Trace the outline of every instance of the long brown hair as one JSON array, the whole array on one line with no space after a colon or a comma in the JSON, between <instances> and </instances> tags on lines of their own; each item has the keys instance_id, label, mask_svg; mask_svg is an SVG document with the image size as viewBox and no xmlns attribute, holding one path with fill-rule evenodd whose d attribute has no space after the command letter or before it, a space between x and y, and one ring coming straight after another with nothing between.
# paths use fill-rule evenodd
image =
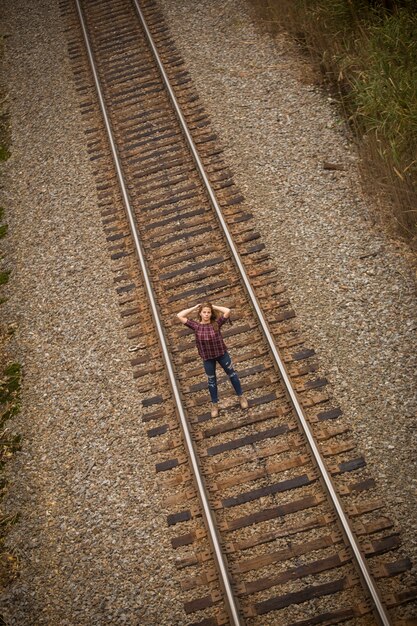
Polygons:
<instances>
[{"instance_id":1,"label":"long brown hair","mask_svg":"<svg viewBox=\"0 0 417 626\"><path fill-rule=\"evenodd\" d=\"M220 313L216 312L210 302L205 302L200 305L200 306L198 310L198 314L200 322L201 322L201 311L205 308L210 308L211 312L210 322L215 332L219 332L219 327L217 323L217 320L219 316L220 318Z\"/></svg>"}]
</instances>

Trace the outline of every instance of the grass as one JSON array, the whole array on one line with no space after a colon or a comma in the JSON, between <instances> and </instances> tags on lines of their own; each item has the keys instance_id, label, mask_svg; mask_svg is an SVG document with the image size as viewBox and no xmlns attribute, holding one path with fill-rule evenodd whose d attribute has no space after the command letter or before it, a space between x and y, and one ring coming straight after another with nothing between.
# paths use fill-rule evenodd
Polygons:
<instances>
[{"instance_id":1,"label":"grass","mask_svg":"<svg viewBox=\"0 0 417 626\"><path fill-rule=\"evenodd\" d=\"M417 245L417 36L417 11L413 0L290 0L251 0L262 18L273 28L285 28L297 39L338 94L341 108L357 138L362 161L362 173L371 190L385 194L389 199L398 232Z\"/></svg>"},{"instance_id":2,"label":"grass","mask_svg":"<svg viewBox=\"0 0 417 626\"><path fill-rule=\"evenodd\" d=\"M9 121L9 115L7 107L7 92L3 85L0 84L0 161L6 161L10 156L10 147L11 137ZM3 54L4 37L0 37L0 59L2 58Z\"/></svg>"},{"instance_id":3,"label":"grass","mask_svg":"<svg viewBox=\"0 0 417 626\"><path fill-rule=\"evenodd\" d=\"M0 271L0 286L5 284L9 281L10 271L11 270L6 270L4 271Z\"/></svg>"},{"instance_id":4,"label":"grass","mask_svg":"<svg viewBox=\"0 0 417 626\"><path fill-rule=\"evenodd\" d=\"M10 528L18 520L18 514L10 515L4 514L1 502L7 491L7 482L4 475L4 469L7 462L20 448L20 435L13 434L8 427L8 421L20 412L21 366L17 363L12 363L0 369L0 587L4 587L14 580L18 574L18 558L6 549L5 540ZM6 340L12 336L14 327L11 323L8 328L0 327L0 345L2 349L0 356L0 363L5 362L5 357L3 347ZM7 225L2 224L4 209L0 206L0 239L7 235ZM10 270L0 271L0 285L5 285L9 281ZM0 304L4 302L4 298L0 298ZM0 624L4 623L0 614Z\"/></svg>"},{"instance_id":5,"label":"grass","mask_svg":"<svg viewBox=\"0 0 417 626\"><path fill-rule=\"evenodd\" d=\"M19 566L17 557L6 548L5 541L10 528L18 520L18 514L5 515L2 505L2 501L7 491L7 482L5 478L4 468L7 462L17 451L21 449L20 436L11 432L8 427L8 423L20 410L21 366L17 363L12 363L8 365L4 365L6 359L3 348L4 343L11 335L10 329L6 331L0 326L0 364L3 364L0 369L0 587L4 589L9 584L17 577ZM11 141L9 119L7 107L7 94L4 86L0 84L0 162L7 160L10 156L10 145ZM0 240L5 237L8 229L7 225L2 223L4 215L4 209L0 206ZM0 270L0 286L9 282L10 270ZM3 55L3 38L0 38L0 59ZM0 624L6 623L0 613ZM6 300L0 297L0 304Z\"/></svg>"},{"instance_id":6,"label":"grass","mask_svg":"<svg viewBox=\"0 0 417 626\"><path fill-rule=\"evenodd\" d=\"M20 436L10 432L6 426L7 422L20 411L21 367L18 363L12 363L2 370L2 378L0 382L0 501L4 497L7 491L7 483L4 477L4 467L6 463L17 451L21 449L20 440ZM10 527L18 520L18 514L10 515L5 515L0 507L0 584L3 588L13 580L17 575L18 565L18 561L16 556L8 551L5 546L5 540Z\"/></svg>"}]
</instances>

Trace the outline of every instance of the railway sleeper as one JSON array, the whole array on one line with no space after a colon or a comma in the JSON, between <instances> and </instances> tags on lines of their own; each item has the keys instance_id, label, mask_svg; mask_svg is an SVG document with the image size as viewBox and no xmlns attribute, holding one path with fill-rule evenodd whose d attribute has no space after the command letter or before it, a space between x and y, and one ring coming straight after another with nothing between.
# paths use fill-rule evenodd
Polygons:
<instances>
[{"instance_id":1,"label":"railway sleeper","mask_svg":"<svg viewBox=\"0 0 417 626\"><path fill-rule=\"evenodd\" d=\"M397 561L386 563L371 564L372 573L375 578L381 578L392 577L410 570L412 567L412 561L407 557L396 560Z\"/></svg>"},{"instance_id":2,"label":"railway sleeper","mask_svg":"<svg viewBox=\"0 0 417 626\"><path fill-rule=\"evenodd\" d=\"M284 453L302 446L304 443L298 435L293 434L284 442L279 442L275 441L266 447L249 450L243 455L238 455L231 458L226 458L211 465L205 470L207 475L219 473L239 466L250 462L251 461L256 461L267 458L274 455Z\"/></svg>"},{"instance_id":3,"label":"railway sleeper","mask_svg":"<svg viewBox=\"0 0 417 626\"><path fill-rule=\"evenodd\" d=\"M261 288L265 286L269 288L273 289L277 283L278 277L276 273L265 273L258 276L253 277L251 281L256 293L258 293L259 288ZM291 308L291 303L288 299L288 307ZM262 296L260 299L263 304L264 301ZM266 313L266 318L268 315Z\"/></svg>"},{"instance_id":4,"label":"railway sleeper","mask_svg":"<svg viewBox=\"0 0 417 626\"><path fill-rule=\"evenodd\" d=\"M191 544L196 543L202 539L206 539L207 535L206 531L202 528L197 528L197 529L185 534L174 537L171 540L171 545L174 550L188 546L193 545Z\"/></svg>"},{"instance_id":5,"label":"railway sleeper","mask_svg":"<svg viewBox=\"0 0 417 626\"><path fill-rule=\"evenodd\" d=\"M225 531L232 531L247 527L261 522L268 521L279 518L323 504L326 499L322 493L314 496L308 496L270 508L265 509L249 514L234 518L233 520L226 520L220 521L219 526L220 530Z\"/></svg>"},{"instance_id":6,"label":"railway sleeper","mask_svg":"<svg viewBox=\"0 0 417 626\"><path fill-rule=\"evenodd\" d=\"M165 498L166 505L171 506L182 505L192 500L197 500L197 495L193 486L184 490L177 492L174 494Z\"/></svg>"},{"instance_id":7,"label":"railway sleeper","mask_svg":"<svg viewBox=\"0 0 417 626\"><path fill-rule=\"evenodd\" d=\"M159 258L158 267L160 269L173 266L174 265L179 265L191 259L197 259L202 257L206 258L216 254L222 253L222 244L211 241L202 240L194 242L193 249L185 251L183 245L169 247L159 251L155 250L153 254L153 261Z\"/></svg>"},{"instance_id":8,"label":"railway sleeper","mask_svg":"<svg viewBox=\"0 0 417 626\"><path fill-rule=\"evenodd\" d=\"M318 480L317 473L314 469L309 472L281 481L262 487L241 493L236 496L213 501L213 508L218 509L229 508L257 500L261 498L310 485Z\"/></svg>"},{"instance_id":9,"label":"railway sleeper","mask_svg":"<svg viewBox=\"0 0 417 626\"><path fill-rule=\"evenodd\" d=\"M184 164L184 159L180 156L177 155L181 148L177 145L169 145L161 149L155 149L140 156L132 157L129 160L129 165L132 169L132 174L133 178L146 176L145 172L147 167L159 167L159 171L171 166L173 160L180 164ZM140 210L152 210L158 208L158 203L153 203L148 206L142 206Z\"/></svg>"},{"instance_id":10,"label":"railway sleeper","mask_svg":"<svg viewBox=\"0 0 417 626\"><path fill-rule=\"evenodd\" d=\"M287 524L271 531L264 533L252 533L248 539L234 542L227 542L225 545L226 552L231 553L238 552L280 539L289 537L296 534L307 532L314 529L322 528L330 524L334 523L335 519L333 514L325 514L323 515L313 515L303 521L303 522Z\"/></svg>"},{"instance_id":11,"label":"railway sleeper","mask_svg":"<svg viewBox=\"0 0 417 626\"><path fill-rule=\"evenodd\" d=\"M185 303L192 297L196 296L213 297L216 293L218 291L226 286L231 287L237 283L233 283L228 280L220 280L191 289L169 297L166 299L166 303L181 302L181 301Z\"/></svg>"},{"instance_id":12,"label":"railway sleeper","mask_svg":"<svg viewBox=\"0 0 417 626\"><path fill-rule=\"evenodd\" d=\"M361 547L367 557L371 557L380 555L400 547L400 540L399 533L395 533L395 534L372 541L367 540L361 542Z\"/></svg>"},{"instance_id":13,"label":"railway sleeper","mask_svg":"<svg viewBox=\"0 0 417 626\"><path fill-rule=\"evenodd\" d=\"M180 233L176 234L169 237L162 237L162 239L149 241L145 241L145 246L152 250L156 248L180 241L183 242L181 246L189 248L193 238L197 238L202 235L209 233L213 233L216 231L211 224L202 227L187 231L188 232Z\"/></svg>"},{"instance_id":14,"label":"railway sleeper","mask_svg":"<svg viewBox=\"0 0 417 626\"><path fill-rule=\"evenodd\" d=\"M162 484L165 488L175 488L180 485L187 484L192 485L192 478L190 470L186 467L181 466L175 473L169 474L163 474L158 477L158 484Z\"/></svg>"},{"instance_id":15,"label":"railway sleeper","mask_svg":"<svg viewBox=\"0 0 417 626\"><path fill-rule=\"evenodd\" d=\"M142 314L148 314L149 310L146 303L145 305L139 298L137 290L135 285L134 288L130 289L129 288L123 291L124 287L120 288L122 289L121 293L118 293L119 297L118 302L119 305L122 309L128 305L134 305L138 311ZM128 284L127 287L131 287Z\"/></svg>"},{"instance_id":16,"label":"railway sleeper","mask_svg":"<svg viewBox=\"0 0 417 626\"><path fill-rule=\"evenodd\" d=\"M200 621L196 622L188 623L187 626L224 626L230 624L230 620L228 616L224 611L219 611L217 608L215 615L212 617L206 618Z\"/></svg>"},{"instance_id":17,"label":"railway sleeper","mask_svg":"<svg viewBox=\"0 0 417 626\"><path fill-rule=\"evenodd\" d=\"M344 473L358 470L364 468L366 465L366 460L362 457L357 457L359 458L352 459L348 461L342 462L338 464L328 465L328 470L333 476Z\"/></svg>"},{"instance_id":18,"label":"railway sleeper","mask_svg":"<svg viewBox=\"0 0 417 626\"><path fill-rule=\"evenodd\" d=\"M322 427L314 427L314 434L315 438L319 441L325 441L337 436L342 435L350 431L349 427L343 424L326 428Z\"/></svg>"},{"instance_id":19,"label":"railway sleeper","mask_svg":"<svg viewBox=\"0 0 417 626\"><path fill-rule=\"evenodd\" d=\"M147 367L140 369L135 369L133 372L133 378L136 379L145 376L149 374L153 374L163 372L165 372L165 366L161 359L152 364L148 359L148 363Z\"/></svg>"},{"instance_id":20,"label":"railway sleeper","mask_svg":"<svg viewBox=\"0 0 417 626\"><path fill-rule=\"evenodd\" d=\"M187 458L185 454L181 454L177 456L177 457L160 462L156 464L156 472L163 472L175 468L188 462Z\"/></svg>"},{"instance_id":21,"label":"railway sleeper","mask_svg":"<svg viewBox=\"0 0 417 626\"><path fill-rule=\"evenodd\" d=\"M124 158L129 162L132 157L143 154L143 146L149 146L149 144L153 144L162 147L173 144L173 139L178 139L180 135L178 130L167 130L166 132L162 132L156 136L148 136L147 138L145 133L141 133L144 138L136 137L132 137L131 142L127 145L125 141L124 154ZM148 134L152 134L150 130Z\"/></svg>"},{"instance_id":22,"label":"railway sleeper","mask_svg":"<svg viewBox=\"0 0 417 626\"><path fill-rule=\"evenodd\" d=\"M174 436L166 440L161 442L151 443L151 449L154 454L159 453L168 452L177 448L183 447L184 443L181 436Z\"/></svg>"},{"instance_id":23,"label":"railway sleeper","mask_svg":"<svg viewBox=\"0 0 417 626\"><path fill-rule=\"evenodd\" d=\"M161 175L161 172L169 172L169 170L173 170L177 173L182 173L191 171L190 163L186 162L182 158L176 155L169 157L165 157L163 163L159 163L158 161L150 165L144 165L139 169L132 172L132 180L138 179L155 180L152 178L154 174ZM143 210L152 210L159 207L151 206L148 208L144 206Z\"/></svg>"},{"instance_id":24,"label":"railway sleeper","mask_svg":"<svg viewBox=\"0 0 417 626\"><path fill-rule=\"evenodd\" d=\"M248 404L249 408L274 402L283 398L285 393L279 387L276 391L252 398L248 398ZM255 389L266 387L265 391L267 391L275 381L275 379L271 377L269 380L250 383L245 384L245 391L248 392ZM189 397L187 399L187 407L199 407L207 404L207 400L206 395L197 398ZM235 405L237 401L236 396L228 396L232 399L223 403L226 408L230 408ZM207 413L202 416L197 416L198 422L208 420Z\"/></svg>"},{"instance_id":25,"label":"railway sleeper","mask_svg":"<svg viewBox=\"0 0 417 626\"><path fill-rule=\"evenodd\" d=\"M240 574L255 570L261 569L266 566L285 561L323 549L335 546L343 542L340 532L332 532L314 539L297 544L292 544L288 547L265 554L259 555L252 558L240 560L231 565L231 571L235 574Z\"/></svg>"},{"instance_id":26,"label":"railway sleeper","mask_svg":"<svg viewBox=\"0 0 417 626\"><path fill-rule=\"evenodd\" d=\"M184 569L187 567L191 567L195 565L200 565L209 561L213 558L209 550L204 550L200 552L193 552L183 556L184 557L177 557L175 560L175 567L178 569Z\"/></svg>"},{"instance_id":27,"label":"railway sleeper","mask_svg":"<svg viewBox=\"0 0 417 626\"><path fill-rule=\"evenodd\" d=\"M304 393L313 389L317 389L325 386L328 384L328 380L325 378L316 378L316 379L305 381L307 382L298 382L293 385L295 389L299 394Z\"/></svg>"},{"instance_id":28,"label":"railway sleeper","mask_svg":"<svg viewBox=\"0 0 417 626\"><path fill-rule=\"evenodd\" d=\"M404 591L390 594L386 595L384 599L386 604L389 608L414 601L417 599L417 586Z\"/></svg>"},{"instance_id":29,"label":"railway sleeper","mask_svg":"<svg viewBox=\"0 0 417 626\"><path fill-rule=\"evenodd\" d=\"M202 234L209 232L213 232L215 235L216 228L214 222L209 223L209 220L200 219L196 220L191 220L187 227L183 224L183 228L179 230L175 227L166 230L161 233L154 233L152 237L144 239L145 247L152 249L163 246L164 247L169 244L177 241L184 242L181 246L185 247L185 241L187 241L186 248L188 250L190 249L192 242L192 238L197 237Z\"/></svg>"},{"instance_id":30,"label":"railway sleeper","mask_svg":"<svg viewBox=\"0 0 417 626\"><path fill-rule=\"evenodd\" d=\"M192 273L204 268L212 267L227 261L230 262L230 259L223 255L212 258L209 258L199 262L195 262L180 269L162 274L158 275L160 280L167 280L172 279L185 274Z\"/></svg>"},{"instance_id":31,"label":"railway sleeper","mask_svg":"<svg viewBox=\"0 0 417 626\"><path fill-rule=\"evenodd\" d=\"M174 513L167 516L167 520L168 526L172 526L181 523L190 521L194 519L202 517L202 513L199 505L193 505L189 509Z\"/></svg>"},{"instance_id":32,"label":"railway sleeper","mask_svg":"<svg viewBox=\"0 0 417 626\"><path fill-rule=\"evenodd\" d=\"M309 390L305 393L309 395L302 394L304 395L300 398L300 402L303 408L307 408L330 401L330 398L328 394L323 392L312 392Z\"/></svg>"},{"instance_id":33,"label":"railway sleeper","mask_svg":"<svg viewBox=\"0 0 417 626\"><path fill-rule=\"evenodd\" d=\"M354 527L355 534L359 536L363 535L367 535L371 534L392 528L395 524L388 518L384 516L369 522L363 522L360 520L355 520L353 525Z\"/></svg>"},{"instance_id":34,"label":"railway sleeper","mask_svg":"<svg viewBox=\"0 0 417 626\"><path fill-rule=\"evenodd\" d=\"M294 379L311 374L316 372L318 368L317 362L312 362L314 363L309 363L298 366L288 367L287 370L290 377Z\"/></svg>"},{"instance_id":35,"label":"railway sleeper","mask_svg":"<svg viewBox=\"0 0 417 626\"><path fill-rule=\"evenodd\" d=\"M342 410L338 407L334 408L330 408L325 411L321 411L315 415L309 415L308 418L311 423L317 424L319 422L337 419L343 415Z\"/></svg>"},{"instance_id":36,"label":"railway sleeper","mask_svg":"<svg viewBox=\"0 0 417 626\"><path fill-rule=\"evenodd\" d=\"M203 207L191 207L191 210L178 212L170 209L162 211L162 214L159 219L144 226L144 230L147 231L166 226L174 222L176 226L180 223L181 225L180 219L183 223L185 219L188 221L193 217L206 216L208 213L207 208ZM196 188L196 185L193 183L178 191L182 192L188 192ZM163 214L167 214L170 216L162 219Z\"/></svg>"},{"instance_id":37,"label":"railway sleeper","mask_svg":"<svg viewBox=\"0 0 417 626\"><path fill-rule=\"evenodd\" d=\"M357 618L362 618L370 613L371 613L371 608L369 603L365 602L357 603L353 606L345 607L332 611L328 611L300 621L293 622L285 621L285 626L333 626L340 623ZM283 621L280 626L283 626Z\"/></svg>"},{"instance_id":38,"label":"railway sleeper","mask_svg":"<svg viewBox=\"0 0 417 626\"><path fill-rule=\"evenodd\" d=\"M359 584L357 576L346 576L331 582L318 585L313 585L296 592L292 592L271 598L271 599L259 602L249 609L245 610L245 614L247 617L259 615L263 615L272 611L278 610L294 604L299 604L327 595L332 595L344 590L351 588Z\"/></svg>"},{"instance_id":39,"label":"railway sleeper","mask_svg":"<svg viewBox=\"0 0 417 626\"><path fill-rule=\"evenodd\" d=\"M266 245L262 243L258 243L254 245L245 246L247 247L241 245L239 248L240 255L243 256L248 256L256 253L266 249Z\"/></svg>"},{"instance_id":40,"label":"railway sleeper","mask_svg":"<svg viewBox=\"0 0 417 626\"><path fill-rule=\"evenodd\" d=\"M340 496L345 496L361 493L368 490L375 488L376 484L374 478L366 478L366 479L348 484L337 485L337 490Z\"/></svg>"},{"instance_id":41,"label":"railway sleeper","mask_svg":"<svg viewBox=\"0 0 417 626\"><path fill-rule=\"evenodd\" d=\"M269 322L272 328L272 334L276 333L274 326L288 320L292 319L296 317L295 311L291 309L282 312L275 315L275 317Z\"/></svg>"},{"instance_id":42,"label":"railway sleeper","mask_svg":"<svg viewBox=\"0 0 417 626\"><path fill-rule=\"evenodd\" d=\"M186 578L181 580L180 584L183 591L188 591L203 586L207 586L211 583L215 582L218 576L217 571L213 568L207 569L206 567L205 571L198 575Z\"/></svg>"},{"instance_id":43,"label":"railway sleeper","mask_svg":"<svg viewBox=\"0 0 417 626\"><path fill-rule=\"evenodd\" d=\"M225 422L216 425L210 428L203 430L203 437L206 438L233 431L249 425L261 423L268 421L268 420L282 417L289 413L289 407L280 407L269 411L265 411L252 415L248 415L243 418Z\"/></svg>"},{"instance_id":44,"label":"railway sleeper","mask_svg":"<svg viewBox=\"0 0 417 626\"><path fill-rule=\"evenodd\" d=\"M166 410L165 406L154 411L145 413L142 417L142 421L145 423L155 421L161 419L175 419L175 413L173 408Z\"/></svg>"},{"instance_id":45,"label":"railway sleeper","mask_svg":"<svg viewBox=\"0 0 417 626\"><path fill-rule=\"evenodd\" d=\"M148 352L144 353L143 353L130 361L130 364L133 366L139 365L145 363L149 363L151 359L151 354ZM132 349L137 350L145 350L148 348L146 347L142 347L132 346Z\"/></svg>"},{"instance_id":46,"label":"railway sleeper","mask_svg":"<svg viewBox=\"0 0 417 626\"><path fill-rule=\"evenodd\" d=\"M163 288L166 294L172 293L177 291L179 287L201 283L201 282L219 275L224 275L225 271L225 266L218 266L202 272L195 273L194 275L190 275L182 279L172 280L168 285L166 280ZM157 282L161 279L157 277Z\"/></svg>"},{"instance_id":47,"label":"railway sleeper","mask_svg":"<svg viewBox=\"0 0 417 626\"><path fill-rule=\"evenodd\" d=\"M177 549L186 546L191 545L194 543L198 542L203 539L207 538L207 534L204 528L198 528L186 534L178 535L177 537L171 538L171 545L173 549Z\"/></svg>"},{"instance_id":48,"label":"railway sleeper","mask_svg":"<svg viewBox=\"0 0 417 626\"><path fill-rule=\"evenodd\" d=\"M267 464L267 467L261 467L253 471L244 473L227 479L222 479L209 488L212 491L222 491L226 488L248 483L263 478L271 478L272 474L286 471L290 469L301 467L305 465L311 464L311 459L306 455L299 455L278 463L272 464Z\"/></svg>"},{"instance_id":49,"label":"railway sleeper","mask_svg":"<svg viewBox=\"0 0 417 626\"><path fill-rule=\"evenodd\" d=\"M198 258L221 252L222 244L211 241L206 241L206 239L197 239L194 243L191 251L187 249L185 252L183 244L178 245L166 246L162 249L153 251L152 258L153 262L159 259L158 267L162 268L180 264L192 258Z\"/></svg>"},{"instance_id":50,"label":"railway sleeper","mask_svg":"<svg viewBox=\"0 0 417 626\"><path fill-rule=\"evenodd\" d=\"M199 188L192 182L184 186L180 183L176 183L175 193L171 183L168 193L164 191L159 193L161 199L155 202L155 193L148 197L144 197L142 193L137 195L142 209L148 212L156 213L160 223L165 215L170 215L174 214L173 218L187 217L187 213L183 215L183 210L190 208L191 210L195 209L195 198ZM149 226L144 229L149 231L153 226ZM176 206L180 203L185 203L184 205ZM185 167L185 162L180 164ZM184 180L189 181L189 176ZM179 184L182 186L178 187Z\"/></svg>"},{"instance_id":51,"label":"railway sleeper","mask_svg":"<svg viewBox=\"0 0 417 626\"><path fill-rule=\"evenodd\" d=\"M148 430L147 433L148 438L153 438L161 436L171 431L175 431L179 429L179 424L177 419L174 417L170 421L162 425Z\"/></svg>"},{"instance_id":52,"label":"railway sleeper","mask_svg":"<svg viewBox=\"0 0 417 626\"><path fill-rule=\"evenodd\" d=\"M331 556L313 561L306 564L291 568L272 577L266 577L249 582L237 585L237 593L242 596L265 590L275 586L282 585L292 581L298 580L302 578L338 568L352 560L352 558L346 550L342 550Z\"/></svg>"},{"instance_id":53,"label":"railway sleeper","mask_svg":"<svg viewBox=\"0 0 417 626\"><path fill-rule=\"evenodd\" d=\"M222 601L222 595L218 592L213 592L206 596L184 603L184 609L187 614L193 613L200 610L206 609L215 605Z\"/></svg>"},{"instance_id":54,"label":"railway sleeper","mask_svg":"<svg viewBox=\"0 0 417 626\"><path fill-rule=\"evenodd\" d=\"M347 440L349 441L344 441L323 446L321 446L321 452L324 457L332 456L353 450L356 448L356 443L352 440Z\"/></svg>"},{"instance_id":55,"label":"railway sleeper","mask_svg":"<svg viewBox=\"0 0 417 626\"><path fill-rule=\"evenodd\" d=\"M213 446L201 451L201 456L215 456L226 452L257 443L289 433L292 430L297 430L297 426L294 421L287 424L285 424L259 432L248 435L220 444Z\"/></svg>"}]
</instances>

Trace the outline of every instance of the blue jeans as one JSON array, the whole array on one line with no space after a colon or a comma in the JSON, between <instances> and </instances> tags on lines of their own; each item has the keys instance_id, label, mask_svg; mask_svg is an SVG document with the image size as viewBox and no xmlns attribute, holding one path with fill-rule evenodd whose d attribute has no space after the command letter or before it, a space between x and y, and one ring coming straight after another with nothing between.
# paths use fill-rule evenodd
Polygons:
<instances>
[{"instance_id":1,"label":"blue jeans","mask_svg":"<svg viewBox=\"0 0 417 626\"><path fill-rule=\"evenodd\" d=\"M218 362L229 377L235 391L238 396L244 395L238 375L234 369L232 363L231 358L228 352L225 352L224 354L213 359L203 360L204 369L208 378L208 387L212 403L218 403L218 396L216 372L216 362Z\"/></svg>"}]
</instances>

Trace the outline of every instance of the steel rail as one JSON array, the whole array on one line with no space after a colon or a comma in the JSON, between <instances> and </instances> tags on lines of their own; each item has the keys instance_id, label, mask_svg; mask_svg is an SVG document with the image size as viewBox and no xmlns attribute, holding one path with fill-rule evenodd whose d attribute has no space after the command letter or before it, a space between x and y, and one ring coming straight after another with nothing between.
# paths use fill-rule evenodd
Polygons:
<instances>
[{"instance_id":1,"label":"steel rail","mask_svg":"<svg viewBox=\"0 0 417 626\"><path fill-rule=\"evenodd\" d=\"M141 9L137 0L133 0L162 77L192 154L211 201L224 232L235 262L239 270L246 289L257 315L279 371L310 447L315 461L319 469L329 495L345 534L351 547L366 588L373 600L376 613L381 622L385 626L390 626L392 623L383 604L378 591L356 538L352 531L338 495L323 460L311 430L277 349L244 267L223 216L222 212L195 145L165 70Z\"/></svg>"},{"instance_id":2,"label":"steel rail","mask_svg":"<svg viewBox=\"0 0 417 626\"><path fill-rule=\"evenodd\" d=\"M197 487L215 556L215 560L221 577L221 583L227 599L226 605L233 626L243 626L236 600L231 585L227 567L221 547L213 514L208 500L207 493L201 473L197 456L182 403L171 359L167 347L164 330L161 323L153 288L150 281L148 269L142 245L138 236L136 221L134 215L125 183L119 156L114 139L94 59L83 14L79 0L75 0L95 84L116 170L119 183L135 246L148 295L164 358L182 427L187 450L192 466Z\"/></svg>"}]
</instances>

